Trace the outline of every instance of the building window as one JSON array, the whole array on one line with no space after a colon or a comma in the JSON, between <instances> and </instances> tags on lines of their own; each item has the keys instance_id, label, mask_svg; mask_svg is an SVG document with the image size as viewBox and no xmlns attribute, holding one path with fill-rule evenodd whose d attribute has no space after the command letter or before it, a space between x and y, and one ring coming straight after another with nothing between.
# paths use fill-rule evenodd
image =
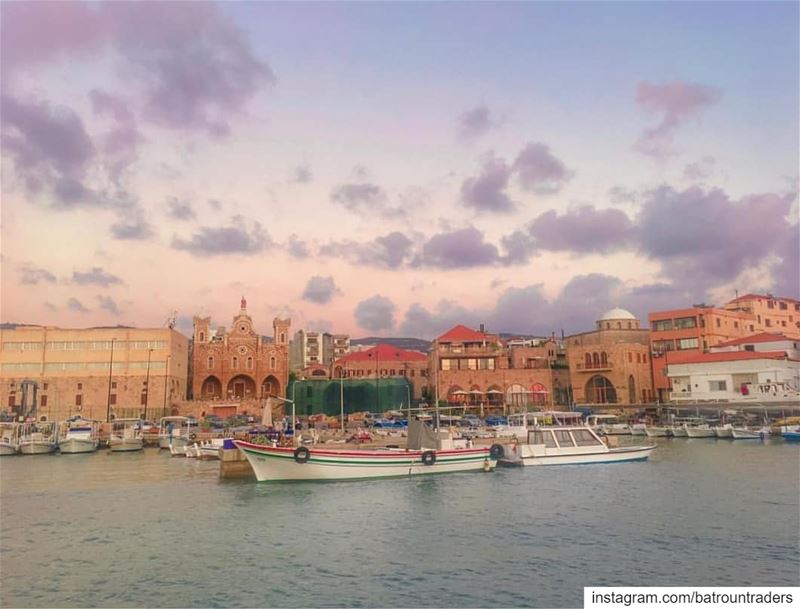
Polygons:
<instances>
[{"instance_id":1,"label":"building window","mask_svg":"<svg viewBox=\"0 0 800 609\"><path fill-rule=\"evenodd\" d=\"M45 391L47 390L49 385L45 382L44 384L43 382L43 390ZM791 321L791 318L790 319Z\"/></svg>"},{"instance_id":2,"label":"building window","mask_svg":"<svg viewBox=\"0 0 800 609\"><path fill-rule=\"evenodd\" d=\"M718 380L714 381L709 381L709 390L712 392L723 391L727 391L727 384L725 380Z\"/></svg>"},{"instance_id":3,"label":"building window","mask_svg":"<svg viewBox=\"0 0 800 609\"><path fill-rule=\"evenodd\" d=\"M768 302L767 300L767 305L769 309L773 309L775 304L773 301L769 300Z\"/></svg>"},{"instance_id":4,"label":"building window","mask_svg":"<svg viewBox=\"0 0 800 609\"><path fill-rule=\"evenodd\" d=\"M41 398L41 405L42 407L46 407L47 405L47 395L42 395Z\"/></svg>"},{"instance_id":5,"label":"building window","mask_svg":"<svg viewBox=\"0 0 800 609\"><path fill-rule=\"evenodd\" d=\"M77 383L77 388L79 391L82 390L82 383Z\"/></svg>"},{"instance_id":6,"label":"building window","mask_svg":"<svg viewBox=\"0 0 800 609\"><path fill-rule=\"evenodd\" d=\"M721 320L718 318L716 318L716 326L717 328L721 327Z\"/></svg>"},{"instance_id":7,"label":"building window","mask_svg":"<svg viewBox=\"0 0 800 609\"><path fill-rule=\"evenodd\" d=\"M207 362L207 367L208 369L212 369L214 366L214 358L212 357L208 357Z\"/></svg>"},{"instance_id":8,"label":"building window","mask_svg":"<svg viewBox=\"0 0 800 609\"><path fill-rule=\"evenodd\" d=\"M232 359L232 364L231 364L233 369L238 369L238 357L234 356Z\"/></svg>"},{"instance_id":9,"label":"building window","mask_svg":"<svg viewBox=\"0 0 800 609\"><path fill-rule=\"evenodd\" d=\"M274 370L276 367L276 359L274 356L270 358L270 368Z\"/></svg>"},{"instance_id":10,"label":"building window","mask_svg":"<svg viewBox=\"0 0 800 609\"><path fill-rule=\"evenodd\" d=\"M671 340L661 340L657 341L653 341L652 346L653 350L657 352L661 352L670 351L674 349L674 342Z\"/></svg>"},{"instance_id":11,"label":"building window","mask_svg":"<svg viewBox=\"0 0 800 609\"><path fill-rule=\"evenodd\" d=\"M77 406L81 406L82 404L82 395L80 394L76 394L75 399L75 405Z\"/></svg>"},{"instance_id":12,"label":"building window","mask_svg":"<svg viewBox=\"0 0 800 609\"><path fill-rule=\"evenodd\" d=\"M633 355L630 351L628 354L628 359L629 363L632 363L633 359Z\"/></svg>"},{"instance_id":13,"label":"building window","mask_svg":"<svg viewBox=\"0 0 800 609\"><path fill-rule=\"evenodd\" d=\"M113 381L111 384L111 388L114 389L116 389L117 385L117 382Z\"/></svg>"},{"instance_id":14,"label":"building window","mask_svg":"<svg viewBox=\"0 0 800 609\"><path fill-rule=\"evenodd\" d=\"M592 361L591 354L586 352L585 357L585 365L588 369L592 366Z\"/></svg>"},{"instance_id":15,"label":"building window","mask_svg":"<svg viewBox=\"0 0 800 609\"><path fill-rule=\"evenodd\" d=\"M14 408L15 406L15 392L12 391L9 395L8 398L8 407L10 408Z\"/></svg>"},{"instance_id":16,"label":"building window","mask_svg":"<svg viewBox=\"0 0 800 609\"><path fill-rule=\"evenodd\" d=\"M606 366L608 363L607 353L606 352L602 352L601 355L601 364L602 366Z\"/></svg>"},{"instance_id":17,"label":"building window","mask_svg":"<svg viewBox=\"0 0 800 609\"><path fill-rule=\"evenodd\" d=\"M637 363L641 363L641 355L640 353L636 353L636 361Z\"/></svg>"},{"instance_id":18,"label":"building window","mask_svg":"<svg viewBox=\"0 0 800 609\"><path fill-rule=\"evenodd\" d=\"M694 316L690 317L678 318L674 320L674 327L677 329L681 329L694 328L697 326L696 319Z\"/></svg>"},{"instance_id":19,"label":"building window","mask_svg":"<svg viewBox=\"0 0 800 609\"><path fill-rule=\"evenodd\" d=\"M281 343L285 342L285 335L286 334L282 333L280 335L280 341Z\"/></svg>"},{"instance_id":20,"label":"building window","mask_svg":"<svg viewBox=\"0 0 800 609\"><path fill-rule=\"evenodd\" d=\"M737 329L739 328L739 323L738 321L734 321L734 328Z\"/></svg>"},{"instance_id":21,"label":"building window","mask_svg":"<svg viewBox=\"0 0 800 609\"><path fill-rule=\"evenodd\" d=\"M252 357L248 357L247 360L246 365L248 369L252 369L253 367L253 359Z\"/></svg>"},{"instance_id":22,"label":"building window","mask_svg":"<svg viewBox=\"0 0 800 609\"><path fill-rule=\"evenodd\" d=\"M768 318L765 318L765 326L767 327L771 327L772 325L772 320Z\"/></svg>"},{"instance_id":23,"label":"building window","mask_svg":"<svg viewBox=\"0 0 800 609\"><path fill-rule=\"evenodd\" d=\"M642 359L643 363L647 363L647 354L645 353L642 354Z\"/></svg>"},{"instance_id":24,"label":"building window","mask_svg":"<svg viewBox=\"0 0 800 609\"><path fill-rule=\"evenodd\" d=\"M688 339L681 339L677 340L677 346L678 350L695 349L699 347L699 340L696 338L690 338Z\"/></svg>"},{"instance_id":25,"label":"building window","mask_svg":"<svg viewBox=\"0 0 800 609\"><path fill-rule=\"evenodd\" d=\"M653 331L667 331L673 329L673 324L671 318L666 320L659 320L653 322Z\"/></svg>"}]
</instances>

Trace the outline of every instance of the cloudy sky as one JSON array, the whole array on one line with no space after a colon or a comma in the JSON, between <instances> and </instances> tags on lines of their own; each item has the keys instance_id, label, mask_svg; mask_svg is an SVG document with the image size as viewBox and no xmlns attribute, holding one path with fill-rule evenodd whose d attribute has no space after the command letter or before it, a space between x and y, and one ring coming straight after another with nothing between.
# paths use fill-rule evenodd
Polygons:
<instances>
[{"instance_id":1,"label":"cloudy sky","mask_svg":"<svg viewBox=\"0 0 800 609\"><path fill-rule=\"evenodd\" d=\"M648 311L696 303L721 303L739 293L764 290L798 298L798 3L668 3L358 4L2 2L2 320L70 326L116 323L159 327L174 308L186 332L194 314L212 315L217 323L228 326L243 294L259 329L268 334L274 315L291 315L294 327L366 334L430 337L456 323L522 333L585 331L605 309L620 305L645 318Z\"/></svg>"}]
</instances>

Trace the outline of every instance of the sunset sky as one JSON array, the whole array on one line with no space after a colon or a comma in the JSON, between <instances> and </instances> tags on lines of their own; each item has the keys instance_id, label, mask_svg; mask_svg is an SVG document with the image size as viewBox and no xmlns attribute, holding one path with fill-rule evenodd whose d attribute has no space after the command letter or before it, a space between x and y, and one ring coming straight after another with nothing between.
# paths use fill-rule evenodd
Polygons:
<instances>
[{"instance_id":1,"label":"sunset sky","mask_svg":"<svg viewBox=\"0 0 800 609\"><path fill-rule=\"evenodd\" d=\"M701 302L721 304L736 293L768 291L798 299L798 90L798 3L648 3L161 3L2 2L2 321L76 327L117 324L160 327L174 308L186 334L194 314L208 315L227 327L245 295L257 329L269 335L273 316L292 316L292 327L367 335L432 337L456 323L509 332L540 334L586 331L604 310L619 305L646 319L646 312Z\"/></svg>"}]
</instances>

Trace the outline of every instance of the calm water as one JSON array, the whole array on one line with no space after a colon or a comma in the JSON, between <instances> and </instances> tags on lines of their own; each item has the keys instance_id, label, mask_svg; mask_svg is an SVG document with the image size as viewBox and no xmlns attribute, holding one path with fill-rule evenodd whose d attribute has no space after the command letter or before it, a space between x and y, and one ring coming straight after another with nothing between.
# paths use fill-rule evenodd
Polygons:
<instances>
[{"instance_id":1,"label":"calm water","mask_svg":"<svg viewBox=\"0 0 800 609\"><path fill-rule=\"evenodd\" d=\"M142 453L13 457L0 459L0 605L25 607L118 606L309 606L456 607L581 606L583 585L798 585L800 448L777 440L766 442L664 439L649 463L524 468L494 472L371 482L271 484L217 480L217 463L175 459L152 448Z\"/></svg>"}]
</instances>

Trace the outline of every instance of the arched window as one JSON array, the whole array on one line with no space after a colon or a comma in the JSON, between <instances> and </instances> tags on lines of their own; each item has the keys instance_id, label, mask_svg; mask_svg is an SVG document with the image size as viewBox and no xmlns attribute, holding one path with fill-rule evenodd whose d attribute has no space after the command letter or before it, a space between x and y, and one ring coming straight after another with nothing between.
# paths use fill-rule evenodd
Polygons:
<instances>
[{"instance_id":1,"label":"arched window","mask_svg":"<svg viewBox=\"0 0 800 609\"><path fill-rule=\"evenodd\" d=\"M270 367L273 371L276 367L276 359L273 355L271 358L270 356Z\"/></svg>"},{"instance_id":2,"label":"arched window","mask_svg":"<svg viewBox=\"0 0 800 609\"><path fill-rule=\"evenodd\" d=\"M204 342L205 336L204 332L200 332L199 336L199 340L200 342Z\"/></svg>"},{"instance_id":3,"label":"arched window","mask_svg":"<svg viewBox=\"0 0 800 609\"><path fill-rule=\"evenodd\" d=\"M598 354L596 352L592 354L592 362L593 366L598 367L600 364L600 360Z\"/></svg>"},{"instance_id":4,"label":"arched window","mask_svg":"<svg viewBox=\"0 0 800 609\"><path fill-rule=\"evenodd\" d=\"M592 366L592 361L591 354L586 352L585 357L585 365L588 369Z\"/></svg>"},{"instance_id":5,"label":"arched window","mask_svg":"<svg viewBox=\"0 0 800 609\"><path fill-rule=\"evenodd\" d=\"M606 366L608 362L607 355L607 353L605 352L601 352L601 364L604 366Z\"/></svg>"},{"instance_id":6,"label":"arched window","mask_svg":"<svg viewBox=\"0 0 800 609\"><path fill-rule=\"evenodd\" d=\"M209 356L207 360L207 367L208 369L212 369L214 366L214 358L210 356Z\"/></svg>"},{"instance_id":7,"label":"arched window","mask_svg":"<svg viewBox=\"0 0 800 609\"><path fill-rule=\"evenodd\" d=\"M286 334L282 333L280 335L280 343L284 343L285 341L285 335Z\"/></svg>"},{"instance_id":8,"label":"arched window","mask_svg":"<svg viewBox=\"0 0 800 609\"><path fill-rule=\"evenodd\" d=\"M232 368L234 369L238 369L238 357L234 356L232 359Z\"/></svg>"},{"instance_id":9,"label":"arched window","mask_svg":"<svg viewBox=\"0 0 800 609\"><path fill-rule=\"evenodd\" d=\"M647 354L645 353L643 353L642 356L643 363L647 363Z\"/></svg>"},{"instance_id":10,"label":"arched window","mask_svg":"<svg viewBox=\"0 0 800 609\"><path fill-rule=\"evenodd\" d=\"M247 360L246 365L248 369L252 369L253 367L253 359L252 357L248 357Z\"/></svg>"}]
</instances>

